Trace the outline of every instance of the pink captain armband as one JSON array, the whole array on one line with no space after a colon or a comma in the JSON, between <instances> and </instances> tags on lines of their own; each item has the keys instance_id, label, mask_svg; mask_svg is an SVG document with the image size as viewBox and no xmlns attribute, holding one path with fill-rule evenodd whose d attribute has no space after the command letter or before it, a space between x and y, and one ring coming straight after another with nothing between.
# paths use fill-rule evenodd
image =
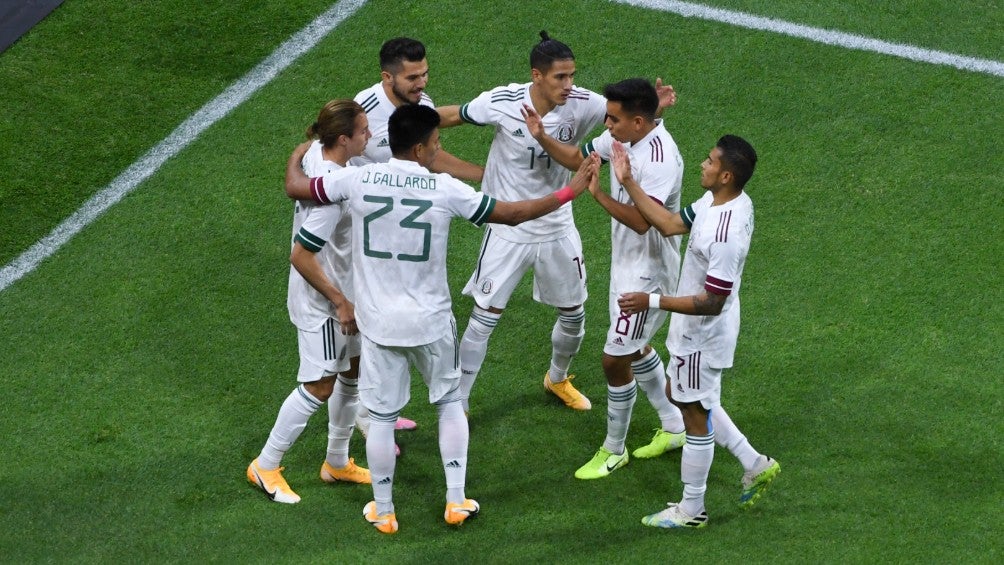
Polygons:
<instances>
[{"instance_id":1,"label":"pink captain armband","mask_svg":"<svg viewBox=\"0 0 1004 565\"><path fill-rule=\"evenodd\" d=\"M571 201L575 198L575 193L570 187L566 185L566 186L553 193L553 194L559 201L562 205Z\"/></svg>"}]
</instances>

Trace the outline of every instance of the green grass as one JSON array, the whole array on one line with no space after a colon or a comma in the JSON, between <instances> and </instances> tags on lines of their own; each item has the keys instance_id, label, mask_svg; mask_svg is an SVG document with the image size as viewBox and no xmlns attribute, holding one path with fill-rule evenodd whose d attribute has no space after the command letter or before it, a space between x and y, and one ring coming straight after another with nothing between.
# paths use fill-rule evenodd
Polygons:
<instances>
[{"instance_id":1,"label":"green grass","mask_svg":"<svg viewBox=\"0 0 1004 565\"><path fill-rule=\"evenodd\" d=\"M373 0L267 87L212 128L31 274L0 294L0 370L9 391L0 414L5 459L0 478L0 562L156 562L484 561L932 562L997 562L1002 552L1001 360L1000 221L1004 216L999 177L1004 168L1002 79L597 1L510 3L502 10L460 1L396 2ZM585 415L564 409L540 389L554 313L532 301L529 281L519 287L496 332L474 394L468 490L485 508L479 520L455 532L442 524L443 486L432 410L418 384L406 413L423 427L402 435L395 496L402 530L383 538L359 517L372 492L366 487L329 487L316 479L325 441L323 417L318 415L285 460L286 476L304 500L297 506L270 504L242 478L295 380L295 335L284 308L291 206L280 193L283 162L322 103L350 95L378 80L376 53L384 38L415 35L430 47L431 94L439 104L460 103L497 84L528 81L527 52L542 27L573 47L578 59L577 83L594 89L628 76L662 76L677 87L681 102L666 118L686 160L684 201L699 197L698 164L718 136L729 131L751 139L761 158L749 191L757 207L757 229L743 284L744 321L734 368L727 373L723 401L754 445L782 461L783 474L750 513L736 509L740 465L720 449L708 480L709 528L700 532L650 532L638 519L679 496L679 455L632 463L605 481L578 482L571 476L603 440L605 389L599 364L606 319L609 219L587 198L574 204L590 271L586 342L574 365L580 387L597 407ZM106 0L66 3L0 58L0 127L0 262L7 263L329 4L321 1L263 2L135 4ZM719 6L999 61L1004 7L986 1L970 12L949 2L903 3L876 11L863 1L809 9L796 2L715 2ZM471 304L459 294L476 256L481 231L458 222L451 237L450 279L463 327ZM452 153L483 162L491 131L467 127L444 131L444 144ZM649 439L655 414L640 398L627 443L633 448ZM352 452L366 459L359 439Z\"/></svg>"}]
</instances>

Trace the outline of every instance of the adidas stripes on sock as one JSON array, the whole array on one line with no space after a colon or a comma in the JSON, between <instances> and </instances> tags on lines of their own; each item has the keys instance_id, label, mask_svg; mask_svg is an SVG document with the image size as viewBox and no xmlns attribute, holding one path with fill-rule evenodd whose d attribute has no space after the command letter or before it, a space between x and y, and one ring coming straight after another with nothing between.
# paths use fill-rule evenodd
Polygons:
<instances>
[{"instance_id":1,"label":"adidas stripes on sock","mask_svg":"<svg viewBox=\"0 0 1004 565\"><path fill-rule=\"evenodd\" d=\"M559 314L552 330L552 357L550 365L549 376L552 383L557 383L566 379L572 358L578 352L584 337L584 308L580 305L572 311L559 310Z\"/></svg>"},{"instance_id":2,"label":"adidas stripes on sock","mask_svg":"<svg viewBox=\"0 0 1004 565\"><path fill-rule=\"evenodd\" d=\"M629 428L630 420L637 393L637 385L634 380L626 385L620 386L608 385L607 408L607 433L603 447L615 454L624 454L626 437Z\"/></svg>"},{"instance_id":3,"label":"adidas stripes on sock","mask_svg":"<svg viewBox=\"0 0 1004 565\"><path fill-rule=\"evenodd\" d=\"M275 423L263 448L258 458L258 464L263 469L274 469L279 466L284 455L304 430L309 419L320 407L323 403L307 391L302 383L288 395L281 406Z\"/></svg>"},{"instance_id":4,"label":"adidas stripes on sock","mask_svg":"<svg viewBox=\"0 0 1004 565\"><path fill-rule=\"evenodd\" d=\"M349 456L349 440L353 431L359 403L357 384L359 379L349 379L339 374L334 384L333 394L328 401L329 422L328 429L328 443L326 459L327 463L336 468L343 468L348 464Z\"/></svg>"},{"instance_id":5,"label":"adidas stripes on sock","mask_svg":"<svg viewBox=\"0 0 1004 565\"><path fill-rule=\"evenodd\" d=\"M660 418L661 425L663 430L674 433L684 432L684 425L682 415L679 409L670 402L665 390L666 381L665 368L662 360L653 347L648 353L640 359L632 363L632 371L636 380Z\"/></svg>"}]
</instances>

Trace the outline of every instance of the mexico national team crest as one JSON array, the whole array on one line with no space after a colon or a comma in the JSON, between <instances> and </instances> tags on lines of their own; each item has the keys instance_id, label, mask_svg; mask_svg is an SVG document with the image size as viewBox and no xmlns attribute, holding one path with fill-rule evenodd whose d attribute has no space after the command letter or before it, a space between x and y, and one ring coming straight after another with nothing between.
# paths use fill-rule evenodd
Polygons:
<instances>
[{"instance_id":1,"label":"mexico national team crest","mask_svg":"<svg viewBox=\"0 0 1004 565\"><path fill-rule=\"evenodd\" d=\"M489 295L492 291L493 287L493 283L491 279L486 279L481 283L480 290L484 295Z\"/></svg>"},{"instance_id":2,"label":"mexico national team crest","mask_svg":"<svg viewBox=\"0 0 1004 565\"><path fill-rule=\"evenodd\" d=\"M570 142L572 139L573 126L570 124L564 123L566 124L560 124L558 128L555 136L557 140L561 142L566 143Z\"/></svg>"}]
</instances>

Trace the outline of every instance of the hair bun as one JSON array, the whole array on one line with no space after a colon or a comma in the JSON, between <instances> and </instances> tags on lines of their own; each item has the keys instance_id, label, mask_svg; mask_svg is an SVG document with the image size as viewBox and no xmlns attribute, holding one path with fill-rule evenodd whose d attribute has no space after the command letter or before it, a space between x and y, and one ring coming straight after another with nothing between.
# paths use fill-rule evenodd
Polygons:
<instances>
[{"instance_id":1,"label":"hair bun","mask_svg":"<svg viewBox=\"0 0 1004 565\"><path fill-rule=\"evenodd\" d=\"M541 38L542 41L548 41L551 39L546 31L547 30L541 30L539 34Z\"/></svg>"}]
</instances>

